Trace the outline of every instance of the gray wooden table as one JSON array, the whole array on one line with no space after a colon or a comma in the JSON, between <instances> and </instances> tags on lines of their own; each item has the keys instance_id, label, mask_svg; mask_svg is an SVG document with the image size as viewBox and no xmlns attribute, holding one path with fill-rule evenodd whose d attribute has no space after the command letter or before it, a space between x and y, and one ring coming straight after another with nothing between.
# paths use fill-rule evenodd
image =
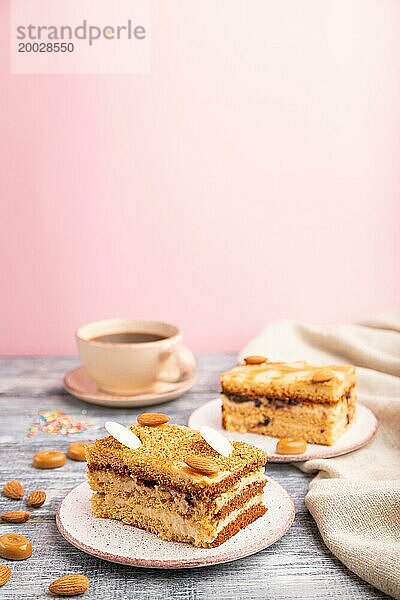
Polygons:
<instances>
[{"instance_id":1,"label":"gray wooden table","mask_svg":"<svg viewBox=\"0 0 400 600\"><path fill-rule=\"evenodd\" d=\"M257 554L232 563L190 570L154 570L129 567L105 562L85 554L71 546L63 539L56 528L54 516L57 505L69 490L85 478L85 464L68 461L64 468L42 472L31 467L32 455L41 449L52 448L65 451L70 440L85 440L88 435L54 436L42 433L30 438L25 434L40 409L58 410L101 425L107 418L126 423L134 422L139 409L113 409L87 404L66 394L61 385L63 374L78 363L75 358L34 358L0 359L0 483L12 479L19 479L28 490L40 488L48 492L48 502L40 509L36 509L31 520L23 525L0 524L0 533L19 532L30 538L33 545L33 555L28 561L9 563L13 572L12 578L0 591L0 597L6 600L53 597L47 590L48 583L64 574L80 572L85 573L91 581L91 587L84 597L95 599L189 599L275 599L380 599L388 597L373 588L346 569L324 546L314 522L303 503L310 478L291 465L267 465L268 474L280 482L294 497L297 513L295 521L289 532L276 544ZM162 409L170 415L173 422L185 423L192 409L217 396L219 373L233 366L234 355L220 354L198 356L198 374L196 386L181 398L164 404ZM10 510L23 504L1 496L0 512Z\"/></svg>"}]
</instances>

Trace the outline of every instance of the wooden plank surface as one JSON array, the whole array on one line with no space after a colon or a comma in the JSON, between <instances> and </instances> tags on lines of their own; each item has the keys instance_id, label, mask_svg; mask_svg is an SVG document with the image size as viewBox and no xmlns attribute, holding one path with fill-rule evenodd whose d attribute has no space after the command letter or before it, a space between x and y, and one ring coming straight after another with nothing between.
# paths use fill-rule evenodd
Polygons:
<instances>
[{"instance_id":1,"label":"wooden plank surface","mask_svg":"<svg viewBox=\"0 0 400 600\"><path fill-rule=\"evenodd\" d=\"M49 499L42 508L35 510L31 521L21 525L0 524L0 533L19 532L29 537L33 544L33 556L27 561L9 563L13 572L12 578L0 591L0 597L5 600L54 597L47 592L49 582L67 573L84 572L91 580L91 586L84 599L143 599L208 600L214 597L220 599L272 599L276 600L303 599L380 599L388 597L373 588L346 569L324 546L314 522L304 505L304 498L310 478L291 465L267 465L268 474L285 486L295 500L297 515L291 530L278 542L262 552L233 563L189 570L156 570L133 568L105 562L85 554L71 546L61 537L55 525L54 515L57 505L69 490L85 478L85 464L69 461L61 470L39 471L31 467L32 454L41 449L50 448L65 450L69 441L87 439L86 433L67 437L41 434L31 438L25 435L39 409L61 410L101 426L109 418L125 423L134 422L139 410L105 408L84 403L63 392L61 382L66 371L77 364L76 359L61 357L0 359L0 482L18 478L28 490L45 489ZM218 395L218 374L234 365L234 355L221 354L198 356L198 372L196 386L181 398L164 404L162 409L170 415L173 422L184 424L194 408ZM0 497L0 512L16 509L23 503Z\"/></svg>"}]
</instances>

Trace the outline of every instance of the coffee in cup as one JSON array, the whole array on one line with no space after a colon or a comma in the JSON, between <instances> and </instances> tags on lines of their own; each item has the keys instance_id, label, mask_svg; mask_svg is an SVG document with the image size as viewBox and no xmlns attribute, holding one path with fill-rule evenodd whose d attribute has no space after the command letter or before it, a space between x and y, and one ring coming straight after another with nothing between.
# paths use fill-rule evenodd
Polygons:
<instances>
[{"instance_id":1,"label":"coffee in cup","mask_svg":"<svg viewBox=\"0 0 400 600\"><path fill-rule=\"evenodd\" d=\"M182 343L182 335L177 327L163 322L125 319L110 319L82 325L76 332L76 341L80 357L85 370L96 382L100 390L117 395L128 395L150 392L158 382L177 383L186 379L194 369L195 363L194 356Z\"/></svg>"}]
</instances>

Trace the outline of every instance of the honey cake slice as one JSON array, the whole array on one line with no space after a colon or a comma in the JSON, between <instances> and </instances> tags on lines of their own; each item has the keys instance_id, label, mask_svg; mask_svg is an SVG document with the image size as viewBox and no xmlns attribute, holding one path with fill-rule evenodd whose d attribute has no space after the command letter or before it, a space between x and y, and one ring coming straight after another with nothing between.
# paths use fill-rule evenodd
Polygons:
<instances>
[{"instance_id":1,"label":"honey cake slice","mask_svg":"<svg viewBox=\"0 0 400 600\"><path fill-rule=\"evenodd\" d=\"M266 512L263 500L263 491L267 480L264 473L264 467L267 457L265 452L245 443L233 442L231 455L226 458L214 450L196 430L173 424L155 426L134 425L129 428L140 440L142 445L136 450L129 449L111 436L96 441L87 448L88 480L93 493L91 501L94 514L98 517L116 519L154 533L164 540L186 542L204 548L218 546ZM203 467L203 473L195 469Z\"/></svg>"},{"instance_id":2,"label":"honey cake slice","mask_svg":"<svg viewBox=\"0 0 400 600\"><path fill-rule=\"evenodd\" d=\"M334 444L354 420L356 413L356 382L354 365L343 365L315 366L302 361L292 363L270 362L262 357L248 357L244 363L221 375L222 423L226 430L231 431L256 433L281 438L301 438L310 443L329 445Z\"/></svg>"}]
</instances>

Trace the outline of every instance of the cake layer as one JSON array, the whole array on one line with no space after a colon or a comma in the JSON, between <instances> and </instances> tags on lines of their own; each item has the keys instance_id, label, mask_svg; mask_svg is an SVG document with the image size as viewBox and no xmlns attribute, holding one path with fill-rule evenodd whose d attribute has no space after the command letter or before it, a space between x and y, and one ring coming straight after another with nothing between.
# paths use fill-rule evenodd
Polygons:
<instances>
[{"instance_id":1,"label":"cake layer","mask_svg":"<svg viewBox=\"0 0 400 600\"><path fill-rule=\"evenodd\" d=\"M88 472L89 485L93 491L118 496L127 500L132 504L140 504L150 507L156 511L166 507L170 510L186 518L199 519L206 515L217 515L237 507L246 500L257 494L262 493L264 487L267 480L262 469L244 478L229 491L222 494L217 498L205 500L193 494L182 492L173 487L166 486L153 481L144 481L132 476L119 475L113 471L91 468Z\"/></svg>"},{"instance_id":2,"label":"cake layer","mask_svg":"<svg viewBox=\"0 0 400 600\"><path fill-rule=\"evenodd\" d=\"M129 475L145 481L154 481L162 485L173 487L178 491L191 494L208 499L216 498L224 492L231 490L238 482L249 474L259 470L263 467L267 459L266 452L242 442L232 442L233 452L229 457L224 457L211 448L198 432L183 426L173 425L163 425L158 427L134 426L130 428L141 440L142 446L134 451L124 446L113 437L109 437L96 441L87 448L87 459L89 472L94 469L112 470L122 475ZM190 456L209 457L218 468L218 473L210 476L195 472L186 465L185 460Z\"/></svg>"},{"instance_id":3,"label":"cake layer","mask_svg":"<svg viewBox=\"0 0 400 600\"><path fill-rule=\"evenodd\" d=\"M356 401L355 387L353 388L334 404L309 402L294 403L270 402L265 398L258 397L253 399L241 397L240 402L235 395L233 400L222 393L222 422L225 429L232 431L258 433L280 438L287 437L296 437L304 439L308 442L327 445L331 445L340 437L347 427L355 419Z\"/></svg>"},{"instance_id":4,"label":"cake layer","mask_svg":"<svg viewBox=\"0 0 400 600\"><path fill-rule=\"evenodd\" d=\"M243 513L239 514L237 518L229 523L226 527L220 531L216 539L206 547L217 547L226 541L253 522L264 515L268 510L262 502L254 505Z\"/></svg>"},{"instance_id":5,"label":"cake layer","mask_svg":"<svg viewBox=\"0 0 400 600\"><path fill-rule=\"evenodd\" d=\"M240 365L227 372L222 374L221 379L222 392L229 394L237 394L251 396L260 396L297 402L303 401L321 403L336 403L349 389L355 385L355 368L350 365L335 366L331 365L324 367L311 365L305 362L288 363L274 362L265 362L257 365ZM325 378L325 381L317 381Z\"/></svg>"},{"instance_id":6,"label":"cake layer","mask_svg":"<svg viewBox=\"0 0 400 600\"><path fill-rule=\"evenodd\" d=\"M117 519L123 522L146 530L154 533L164 540L187 542L199 547L210 547L221 544L242 528L266 512L266 508L263 503L263 497L262 493L252 497L240 507L233 510L228 514L221 518L216 517L199 520L188 520L166 507L157 510L142 504L133 503L129 497L123 497L112 494L95 493L91 498L93 513L98 517Z\"/></svg>"}]
</instances>

